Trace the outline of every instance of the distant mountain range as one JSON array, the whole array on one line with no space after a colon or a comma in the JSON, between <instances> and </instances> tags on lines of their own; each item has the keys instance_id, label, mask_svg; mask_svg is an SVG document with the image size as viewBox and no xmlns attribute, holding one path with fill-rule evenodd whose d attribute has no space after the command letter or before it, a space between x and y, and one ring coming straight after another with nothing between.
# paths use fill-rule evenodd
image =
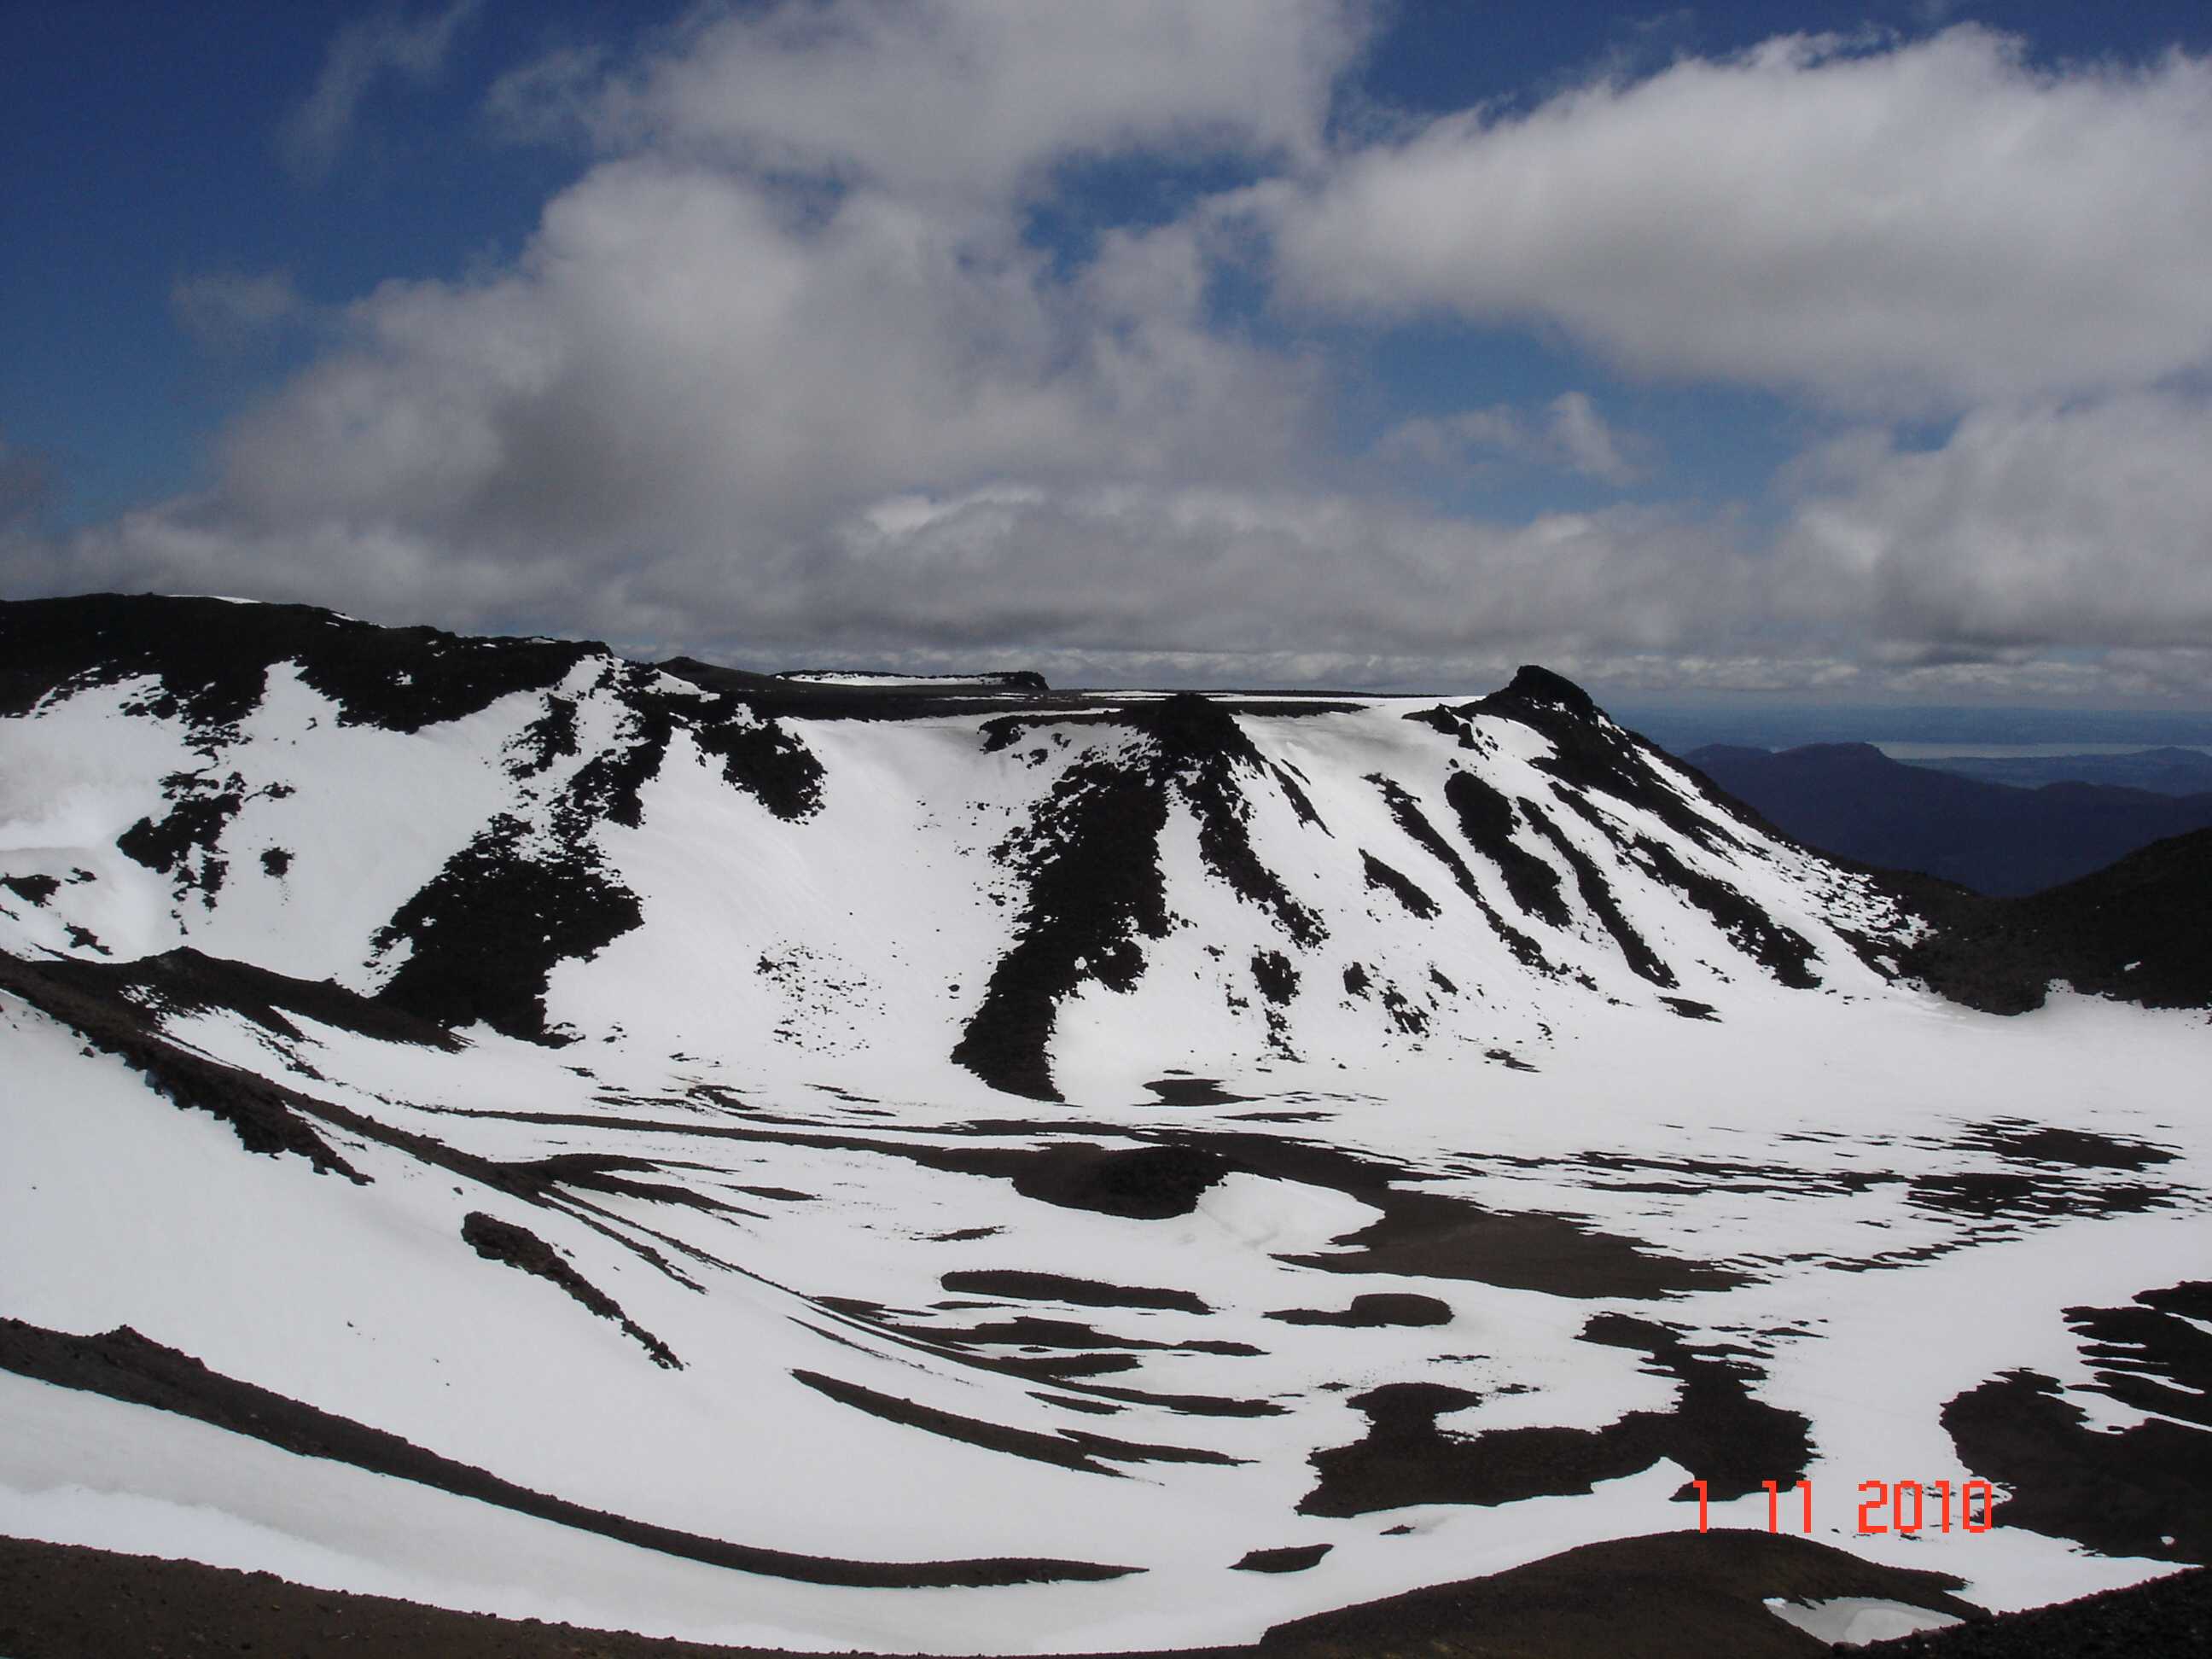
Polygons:
<instances>
[{"instance_id":1,"label":"distant mountain range","mask_svg":"<svg viewBox=\"0 0 2212 1659\"><path fill-rule=\"evenodd\" d=\"M1881 868L1920 872L1996 896L2029 894L2087 875L2155 841L2212 825L2212 793L2174 795L2111 785L2061 781L2024 789L1899 762L1868 744L1820 744L1776 752L1726 745L1692 749L1682 757L1790 835L1820 850Z\"/></svg>"},{"instance_id":2,"label":"distant mountain range","mask_svg":"<svg viewBox=\"0 0 2212 1659\"><path fill-rule=\"evenodd\" d=\"M1966 755L1902 758L1905 764L2020 788L2033 788L2056 782L2079 782L2125 787L2171 796L2212 793L2212 755L2198 750L2166 745L2127 752L1995 757Z\"/></svg>"}]
</instances>

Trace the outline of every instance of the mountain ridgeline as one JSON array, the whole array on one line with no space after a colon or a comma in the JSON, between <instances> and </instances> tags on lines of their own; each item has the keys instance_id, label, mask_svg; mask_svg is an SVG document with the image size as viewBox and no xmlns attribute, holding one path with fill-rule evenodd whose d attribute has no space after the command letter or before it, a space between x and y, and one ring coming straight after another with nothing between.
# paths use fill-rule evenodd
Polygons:
<instances>
[{"instance_id":1,"label":"mountain ridgeline","mask_svg":"<svg viewBox=\"0 0 2212 1659\"><path fill-rule=\"evenodd\" d=\"M110 595L0 607L0 1480L36 1534L460 1609L490 1607L758 1650L1020 1654L1354 1640L1346 1631L1481 1630L1532 1581L1582 1586L1552 1603L1614 1607L1620 1583L1675 1585L1686 1636L1717 1652L1799 1651L1776 1598L1861 1597L1956 1613L1969 1574L2076 1591L2210 1554L2202 1322L2212 1290L2173 1267L2202 1256L2203 1019L2106 1001L2204 1006L2208 831L2162 842L2068 888L2006 900L1816 853L1536 666L1475 698L1065 691L1012 672L920 678L630 661L593 644L385 629L306 607ZM2040 1529L1922 1534L1911 1567L1759 1528L1766 1494L1899 1432L1942 1443ZM143 1568L114 1553L87 1607L130 1610ZM1943 1367L1898 1367L1900 1340L1942 1339ZM2098 1394L2163 1415L2115 1431Z\"/></svg>"},{"instance_id":2,"label":"mountain ridgeline","mask_svg":"<svg viewBox=\"0 0 2212 1659\"><path fill-rule=\"evenodd\" d=\"M2133 927L2204 890L2202 841L2179 841L2112 886L2112 902L2005 908L1936 884L1842 868L1780 838L1755 814L1607 719L1577 686L1535 666L1474 702L1054 692L1033 675L891 683L863 676L768 677L683 659L653 667L587 644L382 629L313 609L204 599L96 597L0 606L0 711L39 757L17 771L109 815L101 867L0 854L0 903L33 955L98 963L187 950L337 986L400 1017L559 1044L603 1035L657 1001L757 1024L761 1041L923 1042L1000 1091L1055 1100L1053 1051L1065 1009L1174 981L1178 1026L1285 1058L1365 1025L1385 1042L1466 1041L1516 1059L1562 1009L1638 1001L1722 1018L1736 987L1832 993L1907 974L1984 1008L2032 1007L2052 976L2170 1005L2203 1000L2206 975L2184 928ZM839 998L876 1012L873 1034L808 1030ZM708 892L729 924L720 939L665 925ZM1891 767L1929 787L1993 788ZM700 989L756 981L714 1006Z\"/></svg>"}]
</instances>

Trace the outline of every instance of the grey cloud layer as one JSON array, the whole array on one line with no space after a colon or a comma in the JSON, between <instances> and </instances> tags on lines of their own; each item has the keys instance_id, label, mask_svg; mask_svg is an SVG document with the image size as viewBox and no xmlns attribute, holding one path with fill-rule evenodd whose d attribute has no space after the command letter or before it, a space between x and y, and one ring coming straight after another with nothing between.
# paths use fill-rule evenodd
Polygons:
<instances>
[{"instance_id":1,"label":"grey cloud layer","mask_svg":"<svg viewBox=\"0 0 2212 1659\"><path fill-rule=\"evenodd\" d=\"M1381 148L1333 149L1328 114L1369 21L1355 7L1242 0L1048 8L835 0L695 21L627 64L576 50L510 74L490 100L510 131L580 135L592 148L518 261L475 281L387 284L353 304L335 344L226 434L211 486L58 541L0 532L0 571L12 591L144 585L308 599L402 620L592 633L634 647L907 663L1036 659L1066 678L1431 684L1533 655L1626 684L2103 685L2212 688L2208 404L2185 384L2212 340L2212 228L2205 64L2038 76L1979 31L1869 52L1802 40L1564 95L1520 118L1460 116ZM1647 482L1663 450L1612 425L1586 393L1403 422L1365 463L1332 450L1336 362L1221 319L1211 285L1255 253L1289 306L1355 316L1438 308L1561 326L1642 369L1798 386L1821 408L1966 410L1936 449L1907 451L1880 425L1850 429L1806 458L1760 512L1642 505L1504 524L1451 515L1404 496L1389 457L1448 472L1499 455L1622 487ZM1073 268L1024 241L1021 214L1072 157L1135 152L1233 156L1273 178L1152 229L1111 231ZM241 285L179 290L179 308L239 315L283 295ZM2057 647L2102 649L2106 666L2059 660Z\"/></svg>"},{"instance_id":2,"label":"grey cloud layer","mask_svg":"<svg viewBox=\"0 0 2212 1659\"><path fill-rule=\"evenodd\" d=\"M1565 469L1606 483L1626 486L1646 476L1648 469L1630 456L1651 447L1641 435L1620 434L1609 425L1587 392L1567 392L1553 398L1539 411L1525 411L1501 404L1449 416L1413 417L1391 428L1374 445L1377 456L1444 471L1480 465L1487 455Z\"/></svg>"},{"instance_id":3,"label":"grey cloud layer","mask_svg":"<svg viewBox=\"0 0 2212 1659\"><path fill-rule=\"evenodd\" d=\"M958 486L991 477L1238 477L1280 462L1309 404L1310 374L1298 361L1249 350L1203 327L1201 256L1187 231L1111 236L1093 264L1062 280L999 218L927 214L896 197L854 187L823 220L800 214L751 181L652 156L604 163L554 203L521 269L484 286L389 285L356 307L356 343L317 365L229 434L222 495L246 521L271 527L326 515L457 536L476 545L596 544L617 562L667 548L776 544L848 505L921 481Z\"/></svg>"}]
</instances>

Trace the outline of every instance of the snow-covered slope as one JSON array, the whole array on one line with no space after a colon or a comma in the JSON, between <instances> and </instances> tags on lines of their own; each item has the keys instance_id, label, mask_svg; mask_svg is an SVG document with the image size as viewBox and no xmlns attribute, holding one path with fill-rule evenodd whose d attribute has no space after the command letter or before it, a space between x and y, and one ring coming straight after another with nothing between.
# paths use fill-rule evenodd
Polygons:
<instances>
[{"instance_id":1,"label":"snow-covered slope","mask_svg":"<svg viewBox=\"0 0 2212 1659\"><path fill-rule=\"evenodd\" d=\"M2016 1019L1972 1012L1901 976L1935 926L1909 892L1785 842L1540 669L1477 701L1069 694L1025 683L770 678L548 641L465 641L289 607L106 599L0 605L0 1531L274 1570L307 1583L727 1642L952 1652L1111 1650L1233 1641L1319 1610L1696 1521L1764 1528L1767 1491L1812 1482L1814 1536L1875 1561L1954 1573L1984 1606L2017 1606L2130 1581L2208 1551L2203 1360L2212 1155L2204 1018L2065 994ZM1858 1536L1859 1482L1923 1482L1929 1528ZM1995 1531L1934 1530L1935 1483L1985 1477L2003 1496Z\"/></svg>"}]
</instances>

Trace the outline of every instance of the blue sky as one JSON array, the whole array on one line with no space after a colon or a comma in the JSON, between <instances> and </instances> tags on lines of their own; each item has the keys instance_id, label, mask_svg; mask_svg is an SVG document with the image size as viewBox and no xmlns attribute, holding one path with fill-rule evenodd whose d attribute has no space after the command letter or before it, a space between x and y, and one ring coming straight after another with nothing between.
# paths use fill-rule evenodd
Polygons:
<instances>
[{"instance_id":1,"label":"blue sky","mask_svg":"<svg viewBox=\"0 0 2212 1659\"><path fill-rule=\"evenodd\" d=\"M2212 707L2212 17L2201 4L1383 5L1353 0L1141 0L1101 7L822 0L700 7L450 0L385 4L9 5L0 295L0 595L143 587L306 599L391 621L577 634L758 664L1033 662L1070 681L1482 687L1520 659L1543 659L1620 698L1685 695Z\"/></svg>"}]
</instances>

